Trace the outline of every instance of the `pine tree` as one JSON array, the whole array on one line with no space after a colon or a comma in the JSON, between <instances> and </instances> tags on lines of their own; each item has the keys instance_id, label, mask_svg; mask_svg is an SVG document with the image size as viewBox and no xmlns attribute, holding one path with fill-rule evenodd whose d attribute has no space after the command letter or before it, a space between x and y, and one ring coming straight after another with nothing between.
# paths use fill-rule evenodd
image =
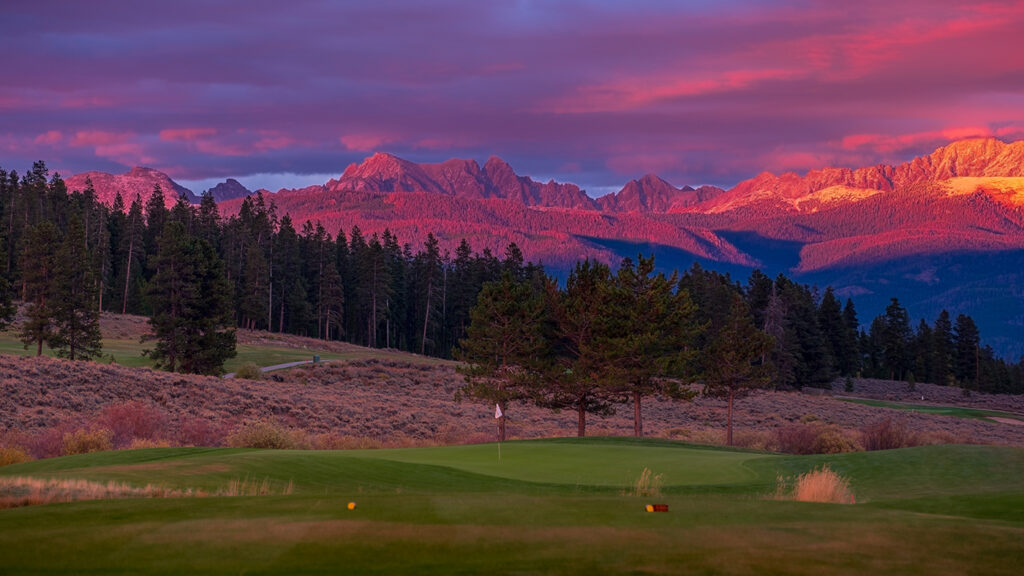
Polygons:
<instances>
[{"instance_id":1,"label":"pine tree","mask_svg":"<svg viewBox=\"0 0 1024 576\"><path fill-rule=\"evenodd\" d=\"M626 397L632 402L634 410L634 435L643 437L642 398L657 393L670 397L686 397L676 380L666 380L668 376L686 376L688 351L692 350L701 328L695 320L696 311L686 289L673 293L677 280L675 275L669 278L660 273L655 275L654 257L645 258L640 256L636 265L629 259L625 260L614 278L611 302L608 308L610 337L605 340L606 363L608 370L603 376L608 389Z\"/></svg>"},{"instance_id":2,"label":"pine tree","mask_svg":"<svg viewBox=\"0 0 1024 576\"><path fill-rule=\"evenodd\" d=\"M971 317L960 313L955 320L953 342L955 353L954 361L955 375L966 391L978 384L980 347L979 330Z\"/></svg>"},{"instance_id":3,"label":"pine tree","mask_svg":"<svg viewBox=\"0 0 1024 576\"><path fill-rule=\"evenodd\" d=\"M158 367L171 371L206 374L222 374L224 361L235 355L235 331L229 328L232 322L231 289L225 277L222 262L208 242L187 235L183 223L169 222L159 240L160 247L155 264L156 271L147 293L153 313L149 321L157 344L147 355L157 360Z\"/></svg>"},{"instance_id":4,"label":"pine tree","mask_svg":"<svg viewBox=\"0 0 1024 576\"><path fill-rule=\"evenodd\" d=\"M828 352L832 360L831 364L833 377L838 374L850 375L845 361L848 333L839 300L835 297L833 289L830 285L825 291L818 309L818 319L819 327L827 344Z\"/></svg>"},{"instance_id":5,"label":"pine tree","mask_svg":"<svg viewBox=\"0 0 1024 576\"><path fill-rule=\"evenodd\" d=\"M21 253L20 266L22 270L23 300L28 303L19 336L27 349L30 344L35 344L37 356L41 355L43 344L52 340L54 336L52 305L52 282L59 242L57 229L51 222L43 221L29 229Z\"/></svg>"},{"instance_id":6,"label":"pine tree","mask_svg":"<svg viewBox=\"0 0 1024 576\"><path fill-rule=\"evenodd\" d=\"M81 218L76 214L72 214L68 229L57 253L52 278L51 299L49 307L54 329L50 344L59 356L71 359L93 359L102 353L102 341L97 303L99 287L93 279L94 269L85 244L85 232Z\"/></svg>"},{"instance_id":7,"label":"pine tree","mask_svg":"<svg viewBox=\"0 0 1024 576\"><path fill-rule=\"evenodd\" d=\"M911 335L909 316L905 308L900 305L898 299L892 297L890 305L886 309L885 318L885 329L883 333L885 369L890 380L901 380L905 377L908 364L908 354L907 345Z\"/></svg>"},{"instance_id":8,"label":"pine tree","mask_svg":"<svg viewBox=\"0 0 1024 576\"><path fill-rule=\"evenodd\" d=\"M581 437L586 435L586 414L609 415L614 412L601 375L608 371L607 358L604 352L604 343L611 336L606 316L612 298L611 273L606 265L586 260L577 264L567 277L565 291L560 291L550 282L546 291L551 316L554 322L552 344L552 361L545 369L545 385L538 392L540 406L556 409L571 409L577 411L577 434Z\"/></svg>"},{"instance_id":9,"label":"pine tree","mask_svg":"<svg viewBox=\"0 0 1024 576\"><path fill-rule=\"evenodd\" d=\"M121 304L120 309L122 314L142 312L144 306L143 295L144 275L146 252L145 244L146 228L143 215L141 198L137 195L130 207L124 222L124 232L120 242L121 265L119 270L118 279L122 287L120 296Z\"/></svg>"},{"instance_id":10,"label":"pine tree","mask_svg":"<svg viewBox=\"0 0 1024 576\"><path fill-rule=\"evenodd\" d=\"M715 337L705 354L704 380L705 384L704 395L728 398L727 445L733 445L733 399L745 396L750 390L767 386L771 380L770 368L761 361L772 347L772 338L757 329L754 324L749 309L740 296L735 294L726 323Z\"/></svg>"},{"instance_id":11,"label":"pine tree","mask_svg":"<svg viewBox=\"0 0 1024 576\"><path fill-rule=\"evenodd\" d=\"M498 420L498 440L503 441L506 436L506 421L510 401L528 398L530 386L536 376L530 368L549 346L543 332L545 308L542 296L534 293L526 282L516 282L507 271L499 281L484 285L477 303L471 311L471 321L466 337L461 341L455 355L463 364L456 369L465 376L466 384L461 391L462 395L488 400L500 407L502 415Z\"/></svg>"},{"instance_id":12,"label":"pine tree","mask_svg":"<svg viewBox=\"0 0 1024 576\"><path fill-rule=\"evenodd\" d=\"M932 354L933 360L933 372L932 383L945 386L950 385L955 377L954 366L954 351L953 328L948 311L942 310L934 322L932 338L933 350Z\"/></svg>"}]
</instances>

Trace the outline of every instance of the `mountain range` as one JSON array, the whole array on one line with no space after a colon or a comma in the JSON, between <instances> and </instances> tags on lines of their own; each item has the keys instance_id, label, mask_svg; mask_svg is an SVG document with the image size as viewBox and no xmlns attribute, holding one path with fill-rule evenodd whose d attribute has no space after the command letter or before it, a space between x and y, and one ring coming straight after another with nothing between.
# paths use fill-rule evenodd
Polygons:
<instances>
[{"instance_id":1,"label":"mountain range","mask_svg":"<svg viewBox=\"0 0 1024 576\"><path fill-rule=\"evenodd\" d=\"M358 225L365 235L389 229L403 241L421 242L430 231L451 251L463 237L476 249L502 250L510 242L517 242L525 256L561 274L577 260L588 257L615 264L624 256L653 252L664 266L687 268L694 262L730 271L742 278L754 267L837 288L841 295L853 296L872 315L893 297L899 297L914 316L932 320L941 308L970 314L999 328L988 330L999 350L1010 355L1024 352L1024 140L1008 144L993 138L957 141L903 164L858 168L825 168L802 175L762 173L727 190L711 186L677 188L652 173L626 183L619 192L594 199L573 183L539 182L518 174L504 161L493 156L482 166L472 160L455 159L433 164L416 163L378 152L325 184L270 193L280 215L288 213L296 223L319 220L332 233ZM195 196L155 170L136 168L119 177L90 171L68 179L69 189L81 188L87 175L102 200L110 202L119 188L127 201L138 192L145 199L156 182L194 201ZM236 212L247 190L233 180L211 190L226 216Z\"/></svg>"}]
</instances>

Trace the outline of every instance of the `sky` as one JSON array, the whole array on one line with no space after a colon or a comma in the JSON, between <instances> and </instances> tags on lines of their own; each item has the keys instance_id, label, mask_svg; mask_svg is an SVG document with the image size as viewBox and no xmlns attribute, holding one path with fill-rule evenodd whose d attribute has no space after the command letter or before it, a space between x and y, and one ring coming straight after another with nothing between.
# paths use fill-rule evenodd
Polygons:
<instances>
[{"instance_id":1,"label":"sky","mask_svg":"<svg viewBox=\"0 0 1024 576\"><path fill-rule=\"evenodd\" d=\"M960 138L982 136L1014 141L1024 137L1024 1L983 2L872 0L785 1L737 0L701 1L458 1L382 0L359 2L249 0L216 2L179 0L173 2L0 0L0 167L24 172L37 159L65 175L91 170L122 173L136 164L156 168L198 192L227 177L272 190L324 182L378 150L419 162L500 156L523 176L577 183L595 197L620 188L626 181L654 172L677 186L710 184L728 187L759 173L899 163Z\"/></svg>"}]
</instances>

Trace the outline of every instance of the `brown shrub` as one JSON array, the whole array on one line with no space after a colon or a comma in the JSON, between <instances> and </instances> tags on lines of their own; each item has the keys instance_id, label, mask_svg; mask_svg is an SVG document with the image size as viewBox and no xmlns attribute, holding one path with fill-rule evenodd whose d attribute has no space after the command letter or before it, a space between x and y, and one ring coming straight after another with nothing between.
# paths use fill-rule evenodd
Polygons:
<instances>
[{"instance_id":1,"label":"brown shrub","mask_svg":"<svg viewBox=\"0 0 1024 576\"><path fill-rule=\"evenodd\" d=\"M240 448L283 449L296 449L302 447L300 440L293 432L275 422L267 420L258 420L244 423L229 434L226 439L227 445L231 447Z\"/></svg>"},{"instance_id":2,"label":"brown shrub","mask_svg":"<svg viewBox=\"0 0 1024 576\"><path fill-rule=\"evenodd\" d=\"M904 423L888 417L883 420L864 427L861 431L863 449L870 451L895 449L920 445L917 436L909 431Z\"/></svg>"},{"instance_id":3,"label":"brown shrub","mask_svg":"<svg viewBox=\"0 0 1024 576\"><path fill-rule=\"evenodd\" d=\"M649 468L645 467L638 478L633 485L632 490L628 495L644 497L657 497L661 496L661 489L664 480L662 474L654 474Z\"/></svg>"},{"instance_id":4,"label":"brown shrub","mask_svg":"<svg viewBox=\"0 0 1024 576\"><path fill-rule=\"evenodd\" d=\"M806 423L795 423L779 427L775 431L775 438L772 446L775 451L792 454L804 455L814 454L815 446L819 432L819 426Z\"/></svg>"},{"instance_id":5,"label":"brown shrub","mask_svg":"<svg viewBox=\"0 0 1024 576\"><path fill-rule=\"evenodd\" d=\"M161 409L135 400L110 405L104 408L98 420L100 425L112 431L114 446L119 448L130 445L134 439L158 440L167 436L167 414Z\"/></svg>"},{"instance_id":6,"label":"brown shrub","mask_svg":"<svg viewBox=\"0 0 1024 576\"><path fill-rule=\"evenodd\" d=\"M8 447L4 448L0 448L0 466L4 466L29 461L33 459L25 450L17 447Z\"/></svg>"},{"instance_id":7,"label":"brown shrub","mask_svg":"<svg viewBox=\"0 0 1024 576\"><path fill-rule=\"evenodd\" d=\"M235 373L235 378L254 380L259 380L263 379L263 373L260 367L256 364L252 362L246 362L239 367Z\"/></svg>"},{"instance_id":8,"label":"brown shrub","mask_svg":"<svg viewBox=\"0 0 1024 576\"><path fill-rule=\"evenodd\" d=\"M143 439L135 438L125 449L131 450L157 448L166 448L172 445L170 441L166 440L157 440Z\"/></svg>"},{"instance_id":9,"label":"brown shrub","mask_svg":"<svg viewBox=\"0 0 1024 576\"><path fill-rule=\"evenodd\" d=\"M842 430L835 426L825 426L821 427L812 447L814 454L832 454L862 451L863 449L857 441Z\"/></svg>"},{"instance_id":10,"label":"brown shrub","mask_svg":"<svg viewBox=\"0 0 1024 576\"><path fill-rule=\"evenodd\" d=\"M113 432L106 428L93 428L91 429L80 429L73 432L64 434L62 441L62 455L72 455L111 450L113 449Z\"/></svg>"},{"instance_id":11,"label":"brown shrub","mask_svg":"<svg viewBox=\"0 0 1024 576\"><path fill-rule=\"evenodd\" d=\"M769 448L774 451L799 455L818 454L831 454L858 451L862 450L860 444L837 426L814 421L810 421L806 423L796 423L777 428L774 432L774 439L769 444Z\"/></svg>"}]
</instances>

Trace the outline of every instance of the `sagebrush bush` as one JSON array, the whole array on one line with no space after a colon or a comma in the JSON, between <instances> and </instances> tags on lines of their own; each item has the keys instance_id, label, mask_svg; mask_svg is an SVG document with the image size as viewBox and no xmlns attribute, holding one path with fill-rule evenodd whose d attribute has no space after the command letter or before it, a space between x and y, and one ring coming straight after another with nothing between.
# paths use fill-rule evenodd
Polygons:
<instances>
[{"instance_id":1,"label":"sagebrush bush","mask_svg":"<svg viewBox=\"0 0 1024 576\"><path fill-rule=\"evenodd\" d=\"M802 455L817 454L830 454L859 451L863 449L860 444L837 426L820 422L810 422L789 425L778 428L774 431L774 439L769 444L770 449L779 452Z\"/></svg>"},{"instance_id":2,"label":"sagebrush bush","mask_svg":"<svg viewBox=\"0 0 1024 576\"><path fill-rule=\"evenodd\" d=\"M909 431L904 423L891 418L888 418L864 427L861 432L863 446L865 450L887 450L915 446L919 444L915 434Z\"/></svg>"},{"instance_id":3,"label":"sagebrush bush","mask_svg":"<svg viewBox=\"0 0 1024 576\"><path fill-rule=\"evenodd\" d=\"M111 450L113 449L113 433L110 429L104 428L94 428L90 429L79 429L71 433L64 434L62 441L62 455L72 455Z\"/></svg>"},{"instance_id":4,"label":"sagebrush bush","mask_svg":"<svg viewBox=\"0 0 1024 576\"><path fill-rule=\"evenodd\" d=\"M184 446L196 446L213 447L224 446L226 434L223 426L213 423L206 419L188 416L182 419L178 428L177 437L178 444Z\"/></svg>"},{"instance_id":5,"label":"sagebrush bush","mask_svg":"<svg viewBox=\"0 0 1024 576\"><path fill-rule=\"evenodd\" d=\"M252 362L246 362L239 367L235 373L235 378L254 380L261 380L263 377L263 373L260 367L256 364Z\"/></svg>"},{"instance_id":6,"label":"sagebrush bush","mask_svg":"<svg viewBox=\"0 0 1024 576\"><path fill-rule=\"evenodd\" d=\"M227 435L226 442L228 446L238 448L287 449L294 449L300 447L292 433L286 428L275 422L264 420L246 422Z\"/></svg>"},{"instance_id":7,"label":"sagebrush bush","mask_svg":"<svg viewBox=\"0 0 1024 576\"><path fill-rule=\"evenodd\" d=\"M33 459L25 450L17 447L4 447L0 449L0 466L4 466L29 461Z\"/></svg>"},{"instance_id":8,"label":"sagebrush bush","mask_svg":"<svg viewBox=\"0 0 1024 576\"><path fill-rule=\"evenodd\" d=\"M772 446L775 451L791 454L804 455L815 453L815 445L819 431L819 427L813 424L801 423L792 423L775 429L775 438Z\"/></svg>"},{"instance_id":9,"label":"sagebrush bush","mask_svg":"<svg viewBox=\"0 0 1024 576\"><path fill-rule=\"evenodd\" d=\"M168 419L165 411L157 407L135 400L110 405L103 409L98 421L101 426L112 431L114 446L120 448L128 446L136 439L151 440L160 440L167 437Z\"/></svg>"}]
</instances>

